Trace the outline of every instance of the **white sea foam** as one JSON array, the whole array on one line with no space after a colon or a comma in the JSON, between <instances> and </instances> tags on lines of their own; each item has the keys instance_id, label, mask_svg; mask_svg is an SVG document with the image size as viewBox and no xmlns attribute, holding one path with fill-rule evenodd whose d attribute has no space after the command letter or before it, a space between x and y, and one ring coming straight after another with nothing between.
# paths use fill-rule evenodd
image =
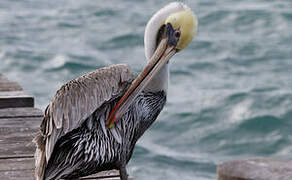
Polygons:
<instances>
[{"instance_id":1,"label":"white sea foam","mask_svg":"<svg viewBox=\"0 0 292 180\"><path fill-rule=\"evenodd\" d=\"M45 68L48 69L52 69L59 68L65 65L65 64L68 60L68 57L64 55L56 55L55 57L49 60L45 63Z\"/></svg>"},{"instance_id":2,"label":"white sea foam","mask_svg":"<svg viewBox=\"0 0 292 180\"><path fill-rule=\"evenodd\" d=\"M237 123L249 118L251 116L251 112L250 109L253 101L250 99L243 101L238 104L237 104L232 108L230 113L231 113L229 117L230 117L229 122L236 123Z\"/></svg>"}]
</instances>

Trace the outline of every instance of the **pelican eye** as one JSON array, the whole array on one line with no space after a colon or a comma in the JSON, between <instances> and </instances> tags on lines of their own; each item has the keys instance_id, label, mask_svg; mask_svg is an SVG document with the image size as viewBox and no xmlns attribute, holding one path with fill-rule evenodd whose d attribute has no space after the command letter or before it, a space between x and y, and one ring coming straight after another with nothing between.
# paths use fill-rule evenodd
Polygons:
<instances>
[{"instance_id":1,"label":"pelican eye","mask_svg":"<svg viewBox=\"0 0 292 180\"><path fill-rule=\"evenodd\" d=\"M176 30L174 33L175 37L178 38L180 37L181 33L179 30Z\"/></svg>"}]
</instances>

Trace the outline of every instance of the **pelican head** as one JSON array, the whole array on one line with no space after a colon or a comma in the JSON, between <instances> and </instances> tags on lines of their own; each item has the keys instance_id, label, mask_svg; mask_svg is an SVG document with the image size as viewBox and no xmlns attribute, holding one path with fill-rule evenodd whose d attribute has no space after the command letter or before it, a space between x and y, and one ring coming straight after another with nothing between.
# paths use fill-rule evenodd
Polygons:
<instances>
[{"instance_id":1,"label":"pelican head","mask_svg":"<svg viewBox=\"0 0 292 180\"><path fill-rule=\"evenodd\" d=\"M154 14L147 24L145 31L144 37L145 53L146 59L150 59L154 53L157 48L158 43L157 40L161 39L162 34L161 33L162 29L168 24L172 25L173 30L180 34L176 47L175 47L177 51L184 49L192 40L196 34L197 30L198 24L197 18L193 11L186 5L180 2L173 2L164 7Z\"/></svg>"},{"instance_id":2,"label":"pelican head","mask_svg":"<svg viewBox=\"0 0 292 180\"><path fill-rule=\"evenodd\" d=\"M180 2L174 2L169 4L154 14L147 24L144 35L145 55L148 63L140 74L132 83L130 87L114 108L107 119L107 123L111 129L113 126L114 120L120 118L126 111L135 98L143 89L148 91L165 90L165 86L167 86L168 72L167 66L168 62L173 55L182 50L191 42L197 31L197 27L198 23L195 15L189 7Z\"/></svg>"}]
</instances>

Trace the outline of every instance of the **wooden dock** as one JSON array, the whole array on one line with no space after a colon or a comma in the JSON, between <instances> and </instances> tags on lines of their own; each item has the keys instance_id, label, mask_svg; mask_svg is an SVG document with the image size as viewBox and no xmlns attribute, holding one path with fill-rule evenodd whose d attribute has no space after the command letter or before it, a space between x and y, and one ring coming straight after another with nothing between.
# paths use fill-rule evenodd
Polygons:
<instances>
[{"instance_id":1,"label":"wooden dock","mask_svg":"<svg viewBox=\"0 0 292 180\"><path fill-rule=\"evenodd\" d=\"M10 82L7 78L0 74L0 180L34 180L34 159L33 154L35 150L35 146L32 142L33 138L38 131L43 114L41 110L34 108L34 98L25 93L18 83L14 82ZM120 179L118 171L114 170L96 174L82 179L116 180Z\"/></svg>"}]
</instances>

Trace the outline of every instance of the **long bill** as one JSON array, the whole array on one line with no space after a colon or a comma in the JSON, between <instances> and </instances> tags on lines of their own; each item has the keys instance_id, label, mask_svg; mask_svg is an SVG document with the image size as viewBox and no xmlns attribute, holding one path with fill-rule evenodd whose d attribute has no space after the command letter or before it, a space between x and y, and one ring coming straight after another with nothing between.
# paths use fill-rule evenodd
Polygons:
<instances>
[{"instance_id":1,"label":"long bill","mask_svg":"<svg viewBox=\"0 0 292 180\"><path fill-rule=\"evenodd\" d=\"M160 41L159 45L148 63L143 70L133 82L129 89L128 89L124 95L118 102L113 109L107 119L107 124L110 129L114 126L114 121L115 121L119 120L133 102L135 99L144 88L151 80L177 51L173 45L169 45L168 41L169 37L165 36L167 37L164 38Z\"/></svg>"}]
</instances>

